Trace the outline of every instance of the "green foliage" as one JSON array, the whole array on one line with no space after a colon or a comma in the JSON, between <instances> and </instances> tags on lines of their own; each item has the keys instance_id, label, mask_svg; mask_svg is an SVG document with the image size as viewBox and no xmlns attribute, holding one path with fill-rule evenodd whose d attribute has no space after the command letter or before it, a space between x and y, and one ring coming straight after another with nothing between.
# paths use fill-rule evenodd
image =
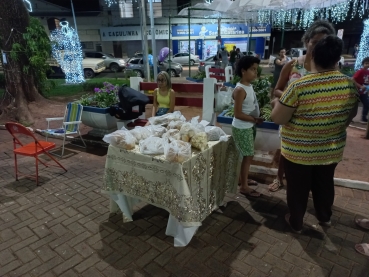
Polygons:
<instances>
[{"instance_id":1,"label":"green foliage","mask_svg":"<svg viewBox=\"0 0 369 277\"><path fill-rule=\"evenodd\" d=\"M270 117L271 111L269 92L270 92L270 77L261 77L256 80L252 83L254 91L255 91L259 105L260 109L261 115L266 121L271 121ZM231 107L226 111L225 116L233 117L234 115L234 107ZM232 81L234 81L235 77ZM238 81L234 82L237 83Z\"/></svg>"},{"instance_id":2,"label":"green foliage","mask_svg":"<svg viewBox=\"0 0 369 277\"><path fill-rule=\"evenodd\" d=\"M191 78L199 80L203 80L206 76L206 72L204 71L199 71Z\"/></svg>"},{"instance_id":3,"label":"green foliage","mask_svg":"<svg viewBox=\"0 0 369 277\"><path fill-rule=\"evenodd\" d=\"M257 71L257 77L260 78L262 73L262 67L258 66Z\"/></svg>"},{"instance_id":4,"label":"green foliage","mask_svg":"<svg viewBox=\"0 0 369 277\"><path fill-rule=\"evenodd\" d=\"M352 77L354 75L355 71L353 67L353 64L352 66L346 65L344 65L341 70L341 73L346 75L350 77Z\"/></svg>"},{"instance_id":5,"label":"green foliage","mask_svg":"<svg viewBox=\"0 0 369 277\"><path fill-rule=\"evenodd\" d=\"M106 108L111 106L118 102L118 95L119 86L106 82L104 82L104 86L100 89L101 88L95 88L94 90L94 94L90 94L82 96L80 100L78 102L84 106L92 106L102 108Z\"/></svg>"},{"instance_id":6,"label":"green foliage","mask_svg":"<svg viewBox=\"0 0 369 277\"><path fill-rule=\"evenodd\" d=\"M50 68L46 61L49 59L51 51L51 46L50 41L46 33L44 28L39 20L30 16L30 24L27 28L25 33L23 34L23 38L25 42L24 46L18 43L14 43L12 46L12 50L10 54L11 58L16 61L20 60L21 57L25 57L29 62L29 64L23 67L23 72L26 74L32 74L34 78L35 84L40 93L46 92L53 88L48 85L46 73Z\"/></svg>"},{"instance_id":7,"label":"green foliage","mask_svg":"<svg viewBox=\"0 0 369 277\"><path fill-rule=\"evenodd\" d=\"M230 83L233 85L236 85L239 81L240 83L241 78L237 75L234 75L234 76Z\"/></svg>"}]
</instances>

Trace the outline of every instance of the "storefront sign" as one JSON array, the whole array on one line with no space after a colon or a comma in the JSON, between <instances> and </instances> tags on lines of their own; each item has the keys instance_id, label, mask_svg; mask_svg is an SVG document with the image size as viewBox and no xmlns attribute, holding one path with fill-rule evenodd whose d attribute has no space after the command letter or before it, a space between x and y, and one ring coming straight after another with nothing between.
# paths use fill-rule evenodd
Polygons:
<instances>
[{"instance_id":1,"label":"storefront sign","mask_svg":"<svg viewBox=\"0 0 369 277\"><path fill-rule=\"evenodd\" d=\"M206 25L190 25L190 29L187 25L175 26L172 27L172 32L173 38L180 37L188 36L190 31L190 36L195 38L210 39L215 39L218 35L218 24L208 24ZM221 36L223 37L227 36L238 37L245 37L245 35L248 35L249 26L245 24L221 24ZM252 26L252 34L270 34L271 30L270 25L257 24Z\"/></svg>"},{"instance_id":2,"label":"storefront sign","mask_svg":"<svg viewBox=\"0 0 369 277\"><path fill-rule=\"evenodd\" d=\"M124 41L137 40L141 40L141 30L140 26L127 26L125 27L106 27L100 28L101 41ZM155 26L155 38L160 40L169 38L169 31L168 26L162 26L158 25L160 26ZM151 39L151 31L150 26L147 26L147 31L148 39Z\"/></svg>"}]
</instances>

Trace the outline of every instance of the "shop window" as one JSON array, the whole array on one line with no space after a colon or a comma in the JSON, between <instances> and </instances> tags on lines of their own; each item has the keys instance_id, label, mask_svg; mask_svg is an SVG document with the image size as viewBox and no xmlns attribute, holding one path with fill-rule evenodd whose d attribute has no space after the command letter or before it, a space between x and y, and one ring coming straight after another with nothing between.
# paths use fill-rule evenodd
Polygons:
<instances>
[{"instance_id":1,"label":"shop window","mask_svg":"<svg viewBox=\"0 0 369 277\"><path fill-rule=\"evenodd\" d=\"M153 8L153 12L154 18L157 18L162 17L162 1L160 0L152 0ZM150 16L150 2L151 1L147 0L146 7L146 11L149 18Z\"/></svg>"},{"instance_id":2,"label":"shop window","mask_svg":"<svg viewBox=\"0 0 369 277\"><path fill-rule=\"evenodd\" d=\"M82 49L94 49L94 47L93 42L81 42L81 45Z\"/></svg>"},{"instance_id":3,"label":"shop window","mask_svg":"<svg viewBox=\"0 0 369 277\"><path fill-rule=\"evenodd\" d=\"M134 16L133 9L133 5L132 0L121 0L119 1L119 5L120 17L123 18L133 18Z\"/></svg>"}]
</instances>

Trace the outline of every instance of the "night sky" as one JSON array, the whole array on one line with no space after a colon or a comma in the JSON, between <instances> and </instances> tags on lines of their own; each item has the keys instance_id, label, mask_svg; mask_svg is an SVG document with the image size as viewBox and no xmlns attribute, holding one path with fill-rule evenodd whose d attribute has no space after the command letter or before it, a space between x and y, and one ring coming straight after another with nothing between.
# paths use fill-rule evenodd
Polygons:
<instances>
[{"instance_id":1,"label":"night sky","mask_svg":"<svg viewBox=\"0 0 369 277\"><path fill-rule=\"evenodd\" d=\"M99 0L73 0L74 8L76 12L83 11L99 11L100 9ZM47 2L61 6L67 8L71 9L71 1L69 0L44 0Z\"/></svg>"}]
</instances>

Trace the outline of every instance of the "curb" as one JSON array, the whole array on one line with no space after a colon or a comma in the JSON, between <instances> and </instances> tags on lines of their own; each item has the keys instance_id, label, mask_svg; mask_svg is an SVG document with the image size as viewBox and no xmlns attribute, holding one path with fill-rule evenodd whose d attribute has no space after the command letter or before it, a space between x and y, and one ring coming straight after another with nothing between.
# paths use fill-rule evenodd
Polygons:
<instances>
[{"instance_id":1,"label":"curb","mask_svg":"<svg viewBox=\"0 0 369 277\"><path fill-rule=\"evenodd\" d=\"M334 182L336 186L347 187L345 188L364 190L369 191L369 183L367 182L355 180L348 179L334 178ZM266 175L271 176L277 176L278 169L274 168L269 168L261 166L251 165L250 168L250 173Z\"/></svg>"}]
</instances>

